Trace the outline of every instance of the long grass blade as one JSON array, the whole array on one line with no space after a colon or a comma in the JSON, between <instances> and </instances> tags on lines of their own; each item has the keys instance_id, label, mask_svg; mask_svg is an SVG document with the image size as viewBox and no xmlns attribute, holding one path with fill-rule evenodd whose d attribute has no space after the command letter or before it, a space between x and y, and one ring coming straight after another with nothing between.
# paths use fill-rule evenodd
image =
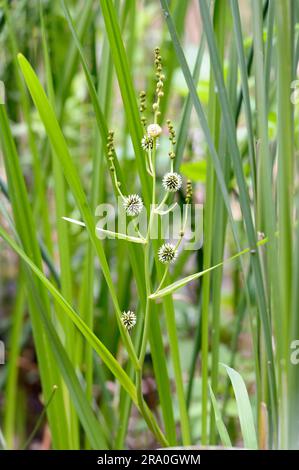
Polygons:
<instances>
[{"instance_id":1,"label":"long grass blade","mask_svg":"<svg viewBox=\"0 0 299 470\"><path fill-rule=\"evenodd\" d=\"M33 70L25 57L19 54L18 59L25 79L31 95L34 101L47 132L53 148L57 156L59 156L68 184L73 193L79 208L85 221L89 236L99 258L104 276L109 287L110 294L114 305L121 334L125 345L132 360L137 368L139 367L137 357L130 337L127 331L122 324L120 317L121 313L109 268L102 244L95 234L94 227L94 220L84 192L82 188L79 176L76 168L69 153L69 151L53 110L39 81Z\"/></svg>"},{"instance_id":2,"label":"long grass blade","mask_svg":"<svg viewBox=\"0 0 299 470\"><path fill-rule=\"evenodd\" d=\"M231 447L232 445L227 429L222 419L220 410L216 399L212 389L211 386L209 387L211 400L215 416L215 420L216 424L219 434L221 440L224 446Z\"/></svg>"},{"instance_id":3,"label":"long grass blade","mask_svg":"<svg viewBox=\"0 0 299 470\"><path fill-rule=\"evenodd\" d=\"M243 379L240 374L233 369L223 364L230 378L234 391L237 403L238 409L238 413L245 447L249 449L258 449L257 437L253 417L252 410L248 394Z\"/></svg>"}]
</instances>

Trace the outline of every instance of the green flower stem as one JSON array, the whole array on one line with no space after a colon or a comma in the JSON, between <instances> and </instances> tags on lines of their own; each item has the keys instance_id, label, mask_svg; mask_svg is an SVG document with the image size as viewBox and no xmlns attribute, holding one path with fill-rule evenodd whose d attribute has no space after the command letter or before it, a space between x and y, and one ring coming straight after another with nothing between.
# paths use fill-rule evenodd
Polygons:
<instances>
[{"instance_id":1,"label":"green flower stem","mask_svg":"<svg viewBox=\"0 0 299 470\"><path fill-rule=\"evenodd\" d=\"M156 213L160 213L159 212L163 206L166 202L168 198L169 194L169 192L166 192L163 198L156 209L155 210Z\"/></svg>"},{"instance_id":2,"label":"green flower stem","mask_svg":"<svg viewBox=\"0 0 299 470\"><path fill-rule=\"evenodd\" d=\"M149 244L151 230L155 217L155 201L156 181L155 170L156 140L154 138L154 145L152 154L153 162L153 170L152 201L152 205L150 214L145 246L144 247L144 272L146 291L146 305L144 319L144 324L140 350L139 357L139 363L140 367L136 374L136 388L138 405L149 427L163 445L167 446L169 444L161 431L156 421L154 420L152 415L148 415L143 396L142 387L142 377L143 367L149 333L150 317L150 302L149 297L151 290L151 283L149 265L150 267L150 242Z\"/></svg>"},{"instance_id":3,"label":"green flower stem","mask_svg":"<svg viewBox=\"0 0 299 470\"><path fill-rule=\"evenodd\" d=\"M156 198L155 194L156 188L155 163L156 151L156 139L154 139L154 143L152 155L153 163L153 173L152 196L152 205L149 220L148 228L146 238L146 243L144 249L144 271L146 291L146 295L147 299L144 320L144 328L139 356L140 372L142 376L142 369L145 355L146 351L146 347L148 338L149 316L149 310L150 302L148 298L150 294L151 290L151 284L149 267L150 261L150 252L149 254L150 246L149 241L152 227L155 216L155 202ZM138 385L137 388L138 391Z\"/></svg>"},{"instance_id":4,"label":"green flower stem","mask_svg":"<svg viewBox=\"0 0 299 470\"><path fill-rule=\"evenodd\" d=\"M155 293L159 292L159 291L162 287L167 277L167 276L169 269L169 264L166 265L162 278L158 287ZM189 205L188 203L184 216L184 221L182 227L182 233L183 235L185 230L186 226L188 217L188 209ZM175 250L177 250L182 242L184 236L182 235L175 246Z\"/></svg>"}]
</instances>

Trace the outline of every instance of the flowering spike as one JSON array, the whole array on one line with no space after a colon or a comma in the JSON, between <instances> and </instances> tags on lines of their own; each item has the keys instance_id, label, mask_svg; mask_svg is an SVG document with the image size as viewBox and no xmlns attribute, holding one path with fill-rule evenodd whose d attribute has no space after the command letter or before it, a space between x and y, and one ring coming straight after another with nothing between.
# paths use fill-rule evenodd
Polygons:
<instances>
[{"instance_id":1,"label":"flowering spike","mask_svg":"<svg viewBox=\"0 0 299 470\"><path fill-rule=\"evenodd\" d=\"M170 119L167 120L167 124L169 135L169 139L172 144L174 144L176 143L175 139L176 135L173 125Z\"/></svg>"},{"instance_id":2,"label":"flowering spike","mask_svg":"<svg viewBox=\"0 0 299 470\"><path fill-rule=\"evenodd\" d=\"M193 194L192 184L191 180L189 180L187 181L186 192L186 196L185 200L188 205L191 202Z\"/></svg>"},{"instance_id":3,"label":"flowering spike","mask_svg":"<svg viewBox=\"0 0 299 470\"><path fill-rule=\"evenodd\" d=\"M142 114L146 109L146 95L145 91L141 91L139 95L140 103L139 109Z\"/></svg>"},{"instance_id":4,"label":"flowering spike","mask_svg":"<svg viewBox=\"0 0 299 470\"><path fill-rule=\"evenodd\" d=\"M110 130L108 133L107 140L107 144L106 144L108 156L110 164L109 170L114 171L114 151L115 153L114 144L114 131Z\"/></svg>"}]
</instances>

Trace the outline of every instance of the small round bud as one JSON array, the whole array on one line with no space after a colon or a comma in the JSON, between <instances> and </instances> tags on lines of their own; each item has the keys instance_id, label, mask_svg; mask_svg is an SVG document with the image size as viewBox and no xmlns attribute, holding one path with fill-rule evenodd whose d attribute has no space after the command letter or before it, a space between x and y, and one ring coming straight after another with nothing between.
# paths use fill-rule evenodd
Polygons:
<instances>
[{"instance_id":1,"label":"small round bud","mask_svg":"<svg viewBox=\"0 0 299 470\"><path fill-rule=\"evenodd\" d=\"M162 132L162 131L161 127L157 124L151 124L147 127L147 131L149 136L154 138L159 136Z\"/></svg>"},{"instance_id":2,"label":"small round bud","mask_svg":"<svg viewBox=\"0 0 299 470\"><path fill-rule=\"evenodd\" d=\"M154 103L153 106L152 105L154 111L156 111L158 108L158 104L156 103Z\"/></svg>"}]
</instances>

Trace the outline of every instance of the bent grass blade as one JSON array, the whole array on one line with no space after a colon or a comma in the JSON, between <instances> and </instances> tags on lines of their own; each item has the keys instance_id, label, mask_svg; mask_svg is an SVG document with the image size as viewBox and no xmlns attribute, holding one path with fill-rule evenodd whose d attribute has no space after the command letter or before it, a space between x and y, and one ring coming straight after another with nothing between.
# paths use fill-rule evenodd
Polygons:
<instances>
[{"instance_id":1,"label":"bent grass blade","mask_svg":"<svg viewBox=\"0 0 299 470\"><path fill-rule=\"evenodd\" d=\"M251 252L251 248L246 248L240 252L211 267L199 272L193 274L179 280L158 291L154 293L149 296L150 299L154 299L161 298L172 293L177 290L183 287L187 284L222 266L228 262L232 261L238 258L243 255ZM255 246L260 246L266 244L269 239L265 238L259 241Z\"/></svg>"},{"instance_id":2,"label":"bent grass blade","mask_svg":"<svg viewBox=\"0 0 299 470\"><path fill-rule=\"evenodd\" d=\"M107 283L114 306L118 324L123 341L129 355L137 370L139 369L139 362L131 339L127 331L120 320L121 312L106 256L101 241L96 237L94 229L94 219L85 194L83 190L77 170L69 152L66 142L59 125L53 109L34 71L28 61L22 54L18 54L18 58L20 66L28 88L45 128L52 146L57 156L64 171L66 179L84 219L89 236L98 256L103 274Z\"/></svg>"},{"instance_id":3,"label":"bent grass blade","mask_svg":"<svg viewBox=\"0 0 299 470\"><path fill-rule=\"evenodd\" d=\"M146 244L147 242L146 240L141 238L135 237L120 233L115 232L97 227L95 227L96 230L113 238L115 238L129 241L130 242L138 243L142 244ZM86 225L84 222L78 221L74 219L66 217L61 218L65 220L79 226L86 227Z\"/></svg>"},{"instance_id":4,"label":"bent grass blade","mask_svg":"<svg viewBox=\"0 0 299 470\"><path fill-rule=\"evenodd\" d=\"M238 414L245 447L249 449L258 449L257 436L255 428L252 410L247 390L244 381L242 377L238 372L226 365L222 364L225 368L228 374L231 381L236 399L238 410Z\"/></svg>"}]
</instances>

